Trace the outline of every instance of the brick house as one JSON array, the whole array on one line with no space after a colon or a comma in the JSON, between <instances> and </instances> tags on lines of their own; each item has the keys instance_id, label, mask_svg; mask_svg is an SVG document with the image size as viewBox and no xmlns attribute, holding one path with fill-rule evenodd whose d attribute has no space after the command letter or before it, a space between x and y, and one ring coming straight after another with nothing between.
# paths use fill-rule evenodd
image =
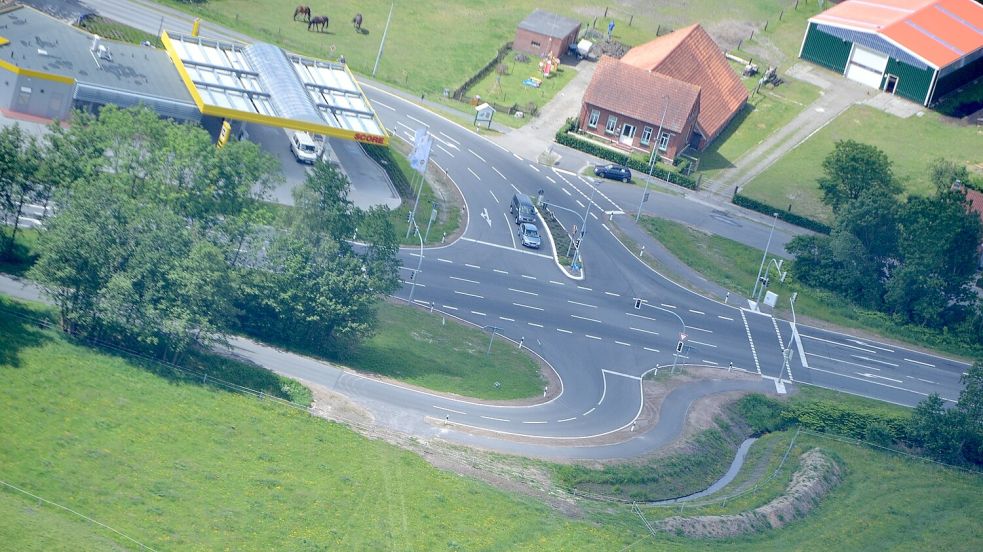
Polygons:
<instances>
[{"instance_id":1,"label":"brick house","mask_svg":"<svg viewBox=\"0 0 983 552\"><path fill-rule=\"evenodd\" d=\"M641 112L649 119L643 125L657 129L664 108L665 98L670 98L666 119L673 122L668 139L659 136L658 155L667 160L673 160L689 147L702 150L719 135L746 103L748 96L747 90L714 41L697 23L633 48L619 60L601 61L609 65L617 64L618 68L598 66L584 99L581 111L579 130L598 136L619 148L650 153L656 141L640 139L630 140L623 127L615 122L616 128L609 132L607 126L602 127L602 132L591 126L593 112L597 111L604 125L611 115L602 114L605 110L624 120L636 119ZM638 102L647 102L644 108L638 106L632 114L618 111ZM696 109L694 124L689 124L691 109Z\"/></svg>"},{"instance_id":2,"label":"brick house","mask_svg":"<svg viewBox=\"0 0 983 552\"><path fill-rule=\"evenodd\" d=\"M513 49L540 57L550 53L557 58L566 53L570 44L575 44L581 28L581 22L560 15L536 9L518 25L515 38L513 42Z\"/></svg>"},{"instance_id":3,"label":"brick house","mask_svg":"<svg viewBox=\"0 0 983 552\"><path fill-rule=\"evenodd\" d=\"M578 127L587 134L627 150L651 151L653 146L658 145L659 156L672 160L687 147L700 111L701 95L699 87L626 64L604 55L598 63L593 77L584 95ZM629 82L631 86L618 86Z\"/></svg>"}]
</instances>

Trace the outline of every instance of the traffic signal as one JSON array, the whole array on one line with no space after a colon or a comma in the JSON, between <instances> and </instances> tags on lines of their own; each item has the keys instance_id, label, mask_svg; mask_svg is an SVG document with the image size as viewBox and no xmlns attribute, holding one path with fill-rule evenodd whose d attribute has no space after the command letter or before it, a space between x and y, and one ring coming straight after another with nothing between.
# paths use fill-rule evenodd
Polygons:
<instances>
[{"instance_id":1,"label":"traffic signal","mask_svg":"<svg viewBox=\"0 0 983 552\"><path fill-rule=\"evenodd\" d=\"M676 347L676 353L682 353L684 345L683 341L678 341Z\"/></svg>"}]
</instances>

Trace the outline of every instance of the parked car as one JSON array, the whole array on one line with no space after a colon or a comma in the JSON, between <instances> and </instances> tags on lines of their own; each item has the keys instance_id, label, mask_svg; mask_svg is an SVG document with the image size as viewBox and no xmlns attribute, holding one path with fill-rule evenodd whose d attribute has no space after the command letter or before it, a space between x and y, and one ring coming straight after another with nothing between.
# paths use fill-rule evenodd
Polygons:
<instances>
[{"instance_id":1,"label":"parked car","mask_svg":"<svg viewBox=\"0 0 983 552\"><path fill-rule=\"evenodd\" d=\"M608 164L606 165L599 165L594 168L595 175L610 179L622 181L628 183L632 178L631 171L626 167L615 164Z\"/></svg>"},{"instance_id":2,"label":"parked car","mask_svg":"<svg viewBox=\"0 0 983 552\"><path fill-rule=\"evenodd\" d=\"M541 245L541 238L539 234L538 229L533 223L520 223L518 233L521 239L521 242L523 246L535 249L539 249Z\"/></svg>"},{"instance_id":3,"label":"parked car","mask_svg":"<svg viewBox=\"0 0 983 552\"><path fill-rule=\"evenodd\" d=\"M298 162L305 163L314 164L319 157L319 153L317 145L311 136L305 132L297 131L290 135L290 146L291 150Z\"/></svg>"}]
</instances>

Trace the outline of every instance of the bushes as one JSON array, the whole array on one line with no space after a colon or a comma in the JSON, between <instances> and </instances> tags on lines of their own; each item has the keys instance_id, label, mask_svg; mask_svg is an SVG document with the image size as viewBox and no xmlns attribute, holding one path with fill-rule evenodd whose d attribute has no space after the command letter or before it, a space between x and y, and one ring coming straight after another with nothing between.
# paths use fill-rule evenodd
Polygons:
<instances>
[{"instance_id":1,"label":"bushes","mask_svg":"<svg viewBox=\"0 0 983 552\"><path fill-rule=\"evenodd\" d=\"M457 100L463 100L466 92L479 81L496 68L505 58L512 49L512 43L509 42L500 47L495 58L490 61L470 78L459 87L452 92L451 97Z\"/></svg>"},{"instance_id":2,"label":"bushes","mask_svg":"<svg viewBox=\"0 0 983 552\"><path fill-rule=\"evenodd\" d=\"M642 160L632 157L625 153L608 148L581 138L572 133L576 128L576 120L571 117L555 135L555 142L630 168L648 175L649 169L647 161ZM697 186L696 181L689 177L663 167L657 163L653 170L652 175L671 183L695 190Z\"/></svg>"},{"instance_id":3,"label":"bushes","mask_svg":"<svg viewBox=\"0 0 983 552\"><path fill-rule=\"evenodd\" d=\"M799 425L807 429L851 437L856 439L872 441L878 444L889 444L893 441L906 443L908 439L908 428L911 418L910 414L853 405L848 406L829 400L793 399L787 402L780 401L758 394L750 394L737 401L737 409L756 433L763 433L781 430L793 425Z\"/></svg>"},{"instance_id":4,"label":"bushes","mask_svg":"<svg viewBox=\"0 0 983 552\"><path fill-rule=\"evenodd\" d=\"M769 215L770 216L778 212L778 218L786 222L824 234L830 234L831 228L825 224L782 209L777 208L760 201L753 199L735 192L732 202L736 205Z\"/></svg>"},{"instance_id":5,"label":"bushes","mask_svg":"<svg viewBox=\"0 0 983 552\"><path fill-rule=\"evenodd\" d=\"M400 168L396 162L390 149L386 147L367 144L362 145L368 155L385 170L397 191L402 199L407 200L415 198L415 191L408 181L407 176Z\"/></svg>"}]
</instances>

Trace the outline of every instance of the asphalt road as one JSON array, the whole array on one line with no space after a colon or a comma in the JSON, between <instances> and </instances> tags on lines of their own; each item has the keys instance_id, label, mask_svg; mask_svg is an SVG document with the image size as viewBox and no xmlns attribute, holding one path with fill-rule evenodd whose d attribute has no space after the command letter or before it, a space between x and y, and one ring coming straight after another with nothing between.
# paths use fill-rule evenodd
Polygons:
<instances>
[{"instance_id":1,"label":"asphalt road","mask_svg":"<svg viewBox=\"0 0 983 552\"><path fill-rule=\"evenodd\" d=\"M633 189L609 182L597 184L574 173L536 165L463 128L379 87L365 87L386 127L405 138L422 125L436 138L431 160L448 173L467 199L467 226L462 238L449 246L426 249L418 276L399 293L406 299L414 283L414 300L482 327L501 327L501 333L538 353L554 367L563 382L551 400L532 406L494 406L452 399L396 386L275 355L270 349L242 349L251 358L278 371L331 385L372 411L381 424L424 434L433 430L459 441L507 451L551 456L605 458L628 456L650 450L679 432L684 411L695 397L733 385L722 380L687 386L670 396L656 429L613 446L574 448L561 446L563 440L606 434L629 427L641 411L641 376L656 367L683 364L739 369L761 377L744 388L780 392L793 383L810 383L911 406L934 391L953 401L960 391L959 377L968 365L950 359L789 322L704 298L654 273L621 244L607 226L608 217L627 217L625 203ZM515 226L507 215L510 196L517 191L536 196L541 189L565 225L580 224L585 212L586 233L582 248L586 266L584 281L570 279L558 268L548 249L529 252L515 243ZM115 19L156 32L163 8L145 9L145 3L97 0L89 3ZM551 444L521 444L484 433L478 436L426 423L427 419L449 419L459 425L548 440ZM746 236L751 230L718 219L734 217L704 209L705 216ZM416 268L418 248L402 252L404 266ZM768 228L755 223L755 233L765 236ZM673 352L681 339L684 347L678 358ZM788 367L784 366L786 348L792 352Z\"/></svg>"}]
</instances>

